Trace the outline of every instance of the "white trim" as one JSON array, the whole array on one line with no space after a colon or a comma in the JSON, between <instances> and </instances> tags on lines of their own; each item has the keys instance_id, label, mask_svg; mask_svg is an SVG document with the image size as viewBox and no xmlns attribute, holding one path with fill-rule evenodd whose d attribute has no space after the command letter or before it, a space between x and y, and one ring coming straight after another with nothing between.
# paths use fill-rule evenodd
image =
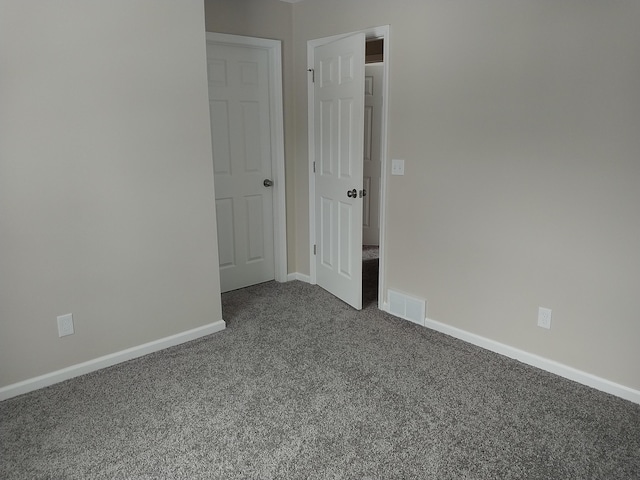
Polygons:
<instances>
[{"instance_id":1,"label":"white trim","mask_svg":"<svg viewBox=\"0 0 640 480\"><path fill-rule=\"evenodd\" d=\"M298 280L307 283L311 283L310 276L308 275L295 272L296 273L292 273L288 274L287 281L291 281Z\"/></svg>"},{"instance_id":2,"label":"white trim","mask_svg":"<svg viewBox=\"0 0 640 480\"><path fill-rule=\"evenodd\" d=\"M315 154L315 95L312 74L308 71L307 77L308 107L308 153L309 161L308 165L309 205L309 238L310 242L309 246L310 264L310 283L315 285L317 276L316 269L316 262L314 248L316 243L315 222L315 174L314 170ZM315 40L307 41L307 58L308 70L313 70L315 65L315 59L314 50L317 45Z\"/></svg>"},{"instance_id":3,"label":"white trim","mask_svg":"<svg viewBox=\"0 0 640 480\"><path fill-rule=\"evenodd\" d=\"M425 323L426 327L451 336L475 345L535 367L607 393L617 396L635 403L640 404L640 391L627 387L560 363L472 333L426 318Z\"/></svg>"},{"instance_id":4,"label":"white trim","mask_svg":"<svg viewBox=\"0 0 640 480\"><path fill-rule=\"evenodd\" d=\"M383 92L382 113L381 136L381 180L379 214L379 255L378 308L382 309L385 300L384 295L386 288L386 249L385 245L386 229L386 216L387 206L386 197L388 181L387 164L388 166L388 123L389 101L389 87L391 58L390 51L390 27L388 25L377 29L375 36L383 38L383 58L384 62L383 77Z\"/></svg>"},{"instance_id":5,"label":"white trim","mask_svg":"<svg viewBox=\"0 0 640 480\"><path fill-rule=\"evenodd\" d=\"M235 35L207 32L206 37L207 43L255 47L267 50L269 58L269 89L271 122L272 172L274 184L273 208L275 281L287 282L287 246L286 223L286 200L284 138L283 103L281 41Z\"/></svg>"},{"instance_id":6,"label":"white trim","mask_svg":"<svg viewBox=\"0 0 640 480\"><path fill-rule=\"evenodd\" d=\"M61 382L75 377L89 373L149 354L155 352L221 331L227 327L224 319L219 321L170 336L100 357L46 374L0 388L0 401L4 400Z\"/></svg>"},{"instance_id":7,"label":"white trim","mask_svg":"<svg viewBox=\"0 0 640 480\"><path fill-rule=\"evenodd\" d=\"M315 48L345 37L360 33L365 33L367 39L380 38L384 39L383 46L384 69L383 74L384 83L383 90L381 138L381 179L380 212L379 270L378 301L378 308L383 309L384 294L386 282L385 253L386 207L387 175L387 154L389 79L390 63L390 50L389 46L390 26L386 25L307 41L307 59L308 69L313 69L315 63L314 52ZM314 91L311 73L309 74L307 83L308 99L308 153L309 161L308 165L309 177L309 220L310 284L316 284L316 264L313 248L316 243L315 218L315 179L313 168L315 157L314 110Z\"/></svg>"},{"instance_id":8,"label":"white trim","mask_svg":"<svg viewBox=\"0 0 640 480\"><path fill-rule=\"evenodd\" d=\"M640 391L631 388L557 362L475 334L425 317L425 327L439 332L507 357L517 360L521 362L562 377L635 403L640 405ZM382 310L391 314L388 302L384 303Z\"/></svg>"}]
</instances>

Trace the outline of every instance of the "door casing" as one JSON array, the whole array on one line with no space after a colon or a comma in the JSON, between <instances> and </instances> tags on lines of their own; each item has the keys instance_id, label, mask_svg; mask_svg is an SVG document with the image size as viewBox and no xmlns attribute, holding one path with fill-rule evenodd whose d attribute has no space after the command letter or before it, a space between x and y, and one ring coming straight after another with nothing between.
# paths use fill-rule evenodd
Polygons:
<instances>
[{"instance_id":1,"label":"door casing","mask_svg":"<svg viewBox=\"0 0 640 480\"><path fill-rule=\"evenodd\" d=\"M382 125L381 130L381 181L380 204L380 234L379 259L378 309L382 309L384 304L384 291L386 283L385 253L386 221L387 160L388 102L390 58L389 38L390 26L386 25L307 41L307 62L309 71L307 88L308 94L308 131L309 183L309 226L310 284L316 284L317 280L316 265L313 246L317 244L316 237L315 175L313 169L315 158L315 120L314 86L311 72L315 66L314 58L315 48L341 38L361 32L365 33L366 39L380 38L384 40L383 47L384 68L383 79Z\"/></svg>"},{"instance_id":2,"label":"door casing","mask_svg":"<svg viewBox=\"0 0 640 480\"><path fill-rule=\"evenodd\" d=\"M211 32L206 32L206 42L238 46L247 46L264 49L268 52L269 64L269 87L270 109L272 173L273 179L273 216L275 280L281 282L287 282L287 251L286 228L285 171L284 144L282 76L281 41L251 37Z\"/></svg>"}]
</instances>

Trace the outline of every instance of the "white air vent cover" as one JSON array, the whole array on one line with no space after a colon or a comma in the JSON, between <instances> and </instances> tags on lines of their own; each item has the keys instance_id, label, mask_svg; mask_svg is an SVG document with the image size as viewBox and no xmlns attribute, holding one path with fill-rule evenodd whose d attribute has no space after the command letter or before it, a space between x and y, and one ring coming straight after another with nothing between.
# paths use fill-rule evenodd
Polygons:
<instances>
[{"instance_id":1,"label":"white air vent cover","mask_svg":"<svg viewBox=\"0 0 640 480\"><path fill-rule=\"evenodd\" d=\"M389 313L399 317L405 319L423 326L425 325L426 311L426 304L425 300L420 299L398 292L392 290L388 290L389 306Z\"/></svg>"}]
</instances>

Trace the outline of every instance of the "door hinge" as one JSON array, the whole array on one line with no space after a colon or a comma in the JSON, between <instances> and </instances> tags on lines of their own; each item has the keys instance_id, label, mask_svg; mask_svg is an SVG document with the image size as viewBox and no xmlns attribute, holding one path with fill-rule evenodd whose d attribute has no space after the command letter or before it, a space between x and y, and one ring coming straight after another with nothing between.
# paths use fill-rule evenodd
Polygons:
<instances>
[{"instance_id":1,"label":"door hinge","mask_svg":"<svg viewBox=\"0 0 640 480\"><path fill-rule=\"evenodd\" d=\"M313 173L316 173L316 163L314 160L313 165Z\"/></svg>"},{"instance_id":2,"label":"door hinge","mask_svg":"<svg viewBox=\"0 0 640 480\"><path fill-rule=\"evenodd\" d=\"M313 249L313 254L316 255L317 253L317 245L314 244Z\"/></svg>"},{"instance_id":3,"label":"door hinge","mask_svg":"<svg viewBox=\"0 0 640 480\"><path fill-rule=\"evenodd\" d=\"M312 83L315 83L315 70L313 68L309 68L307 71L312 73Z\"/></svg>"}]
</instances>

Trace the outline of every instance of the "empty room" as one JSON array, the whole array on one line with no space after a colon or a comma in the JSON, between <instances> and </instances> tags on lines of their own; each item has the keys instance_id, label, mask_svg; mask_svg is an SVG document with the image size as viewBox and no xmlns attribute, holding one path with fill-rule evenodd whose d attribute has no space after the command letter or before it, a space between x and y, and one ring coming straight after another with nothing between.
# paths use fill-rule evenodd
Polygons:
<instances>
[{"instance_id":1,"label":"empty room","mask_svg":"<svg viewBox=\"0 0 640 480\"><path fill-rule=\"evenodd\" d=\"M217 478L640 479L640 145L640 2L564 0L96 0L0 0L0 478Z\"/></svg>"}]
</instances>

